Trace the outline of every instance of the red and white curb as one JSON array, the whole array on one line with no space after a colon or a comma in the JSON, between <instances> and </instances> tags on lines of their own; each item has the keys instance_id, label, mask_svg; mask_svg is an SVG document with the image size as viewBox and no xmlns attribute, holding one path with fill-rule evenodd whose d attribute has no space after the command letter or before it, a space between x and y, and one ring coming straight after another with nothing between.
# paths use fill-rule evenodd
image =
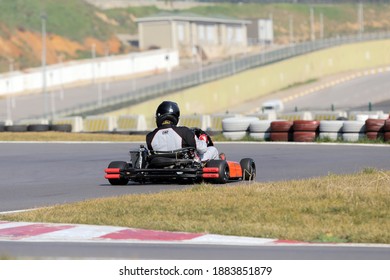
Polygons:
<instances>
[{"instance_id":1,"label":"red and white curb","mask_svg":"<svg viewBox=\"0 0 390 280\"><path fill-rule=\"evenodd\" d=\"M0 241L46 242L105 242L128 243L154 243L199 244L222 245L256 246L279 245L316 246L354 246L360 247L364 246L377 247L386 247L390 248L390 244L356 244L348 243L344 244L336 243L313 243L288 240L233 236L210 234L179 232L172 232L153 230L136 229L132 228L108 226L69 224L45 223L17 222L0 221Z\"/></svg>"},{"instance_id":2,"label":"red and white curb","mask_svg":"<svg viewBox=\"0 0 390 280\"><path fill-rule=\"evenodd\" d=\"M142 242L149 243L178 243L201 244L248 245L260 245L271 244L277 240L273 239L256 238L196 233L159 231L109 226L83 225L73 224L58 224L42 223L14 222L0 221L0 241L60 242L109 242L138 243Z\"/></svg>"}]
</instances>

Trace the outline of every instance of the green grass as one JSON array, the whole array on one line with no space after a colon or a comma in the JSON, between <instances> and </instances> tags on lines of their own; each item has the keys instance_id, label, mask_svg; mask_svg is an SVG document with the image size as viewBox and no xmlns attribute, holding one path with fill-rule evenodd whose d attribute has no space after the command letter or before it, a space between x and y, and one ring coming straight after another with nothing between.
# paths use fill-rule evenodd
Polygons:
<instances>
[{"instance_id":1,"label":"green grass","mask_svg":"<svg viewBox=\"0 0 390 280\"><path fill-rule=\"evenodd\" d=\"M223 186L206 184L196 185L180 191L168 191L159 193L127 195L113 198L103 198L45 208L29 212L0 216L0 220L108 225L158 230L179 231L295 240L321 242L390 243L390 171L371 170L350 175L337 175L331 174L325 177L302 180L284 181L268 183L242 183Z\"/></svg>"},{"instance_id":2,"label":"green grass","mask_svg":"<svg viewBox=\"0 0 390 280\"><path fill-rule=\"evenodd\" d=\"M87 37L95 37L101 39L106 39L110 37L114 34L114 29L95 16L97 9L83 1L75 0L58 1L52 0L14 0L10 1L0 1L0 21L12 30L19 29L23 29L31 31L41 32L41 14L44 13L47 15L47 33L53 33L81 42Z\"/></svg>"}]
</instances>

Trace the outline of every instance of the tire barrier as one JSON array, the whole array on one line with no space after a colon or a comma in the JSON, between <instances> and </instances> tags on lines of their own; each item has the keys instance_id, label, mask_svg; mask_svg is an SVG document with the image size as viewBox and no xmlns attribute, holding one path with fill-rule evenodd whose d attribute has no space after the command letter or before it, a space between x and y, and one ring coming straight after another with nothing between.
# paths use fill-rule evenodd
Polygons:
<instances>
[{"instance_id":1,"label":"tire barrier","mask_svg":"<svg viewBox=\"0 0 390 280\"><path fill-rule=\"evenodd\" d=\"M17 124L13 125L5 126L0 125L0 132L46 132L50 131L65 132L72 132L72 125L68 124L60 125L50 125L38 124L26 125Z\"/></svg>"},{"instance_id":2,"label":"tire barrier","mask_svg":"<svg viewBox=\"0 0 390 280\"><path fill-rule=\"evenodd\" d=\"M384 139L384 128L386 120L384 119L368 119L365 121L366 131L366 137L370 140Z\"/></svg>"},{"instance_id":3,"label":"tire barrier","mask_svg":"<svg viewBox=\"0 0 390 280\"><path fill-rule=\"evenodd\" d=\"M69 128L69 124L71 127L71 132L82 132L83 130L83 118L78 116L74 116L76 117L69 117L54 119L52 122L52 126L53 126L61 131L67 127L66 130L70 129ZM60 126L64 126L65 127L60 127ZM51 130L55 130L57 129L53 129ZM58 124L58 128L57 126Z\"/></svg>"},{"instance_id":4,"label":"tire barrier","mask_svg":"<svg viewBox=\"0 0 390 280\"><path fill-rule=\"evenodd\" d=\"M365 133L365 121L344 121L342 130L344 134L347 133Z\"/></svg>"},{"instance_id":5,"label":"tire barrier","mask_svg":"<svg viewBox=\"0 0 390 280\"><path fill-rule=\"evenodd\" d=\"M223 136L226 138L230 140L240 140L246 136L249 129L251 123L259 120L255 117L232 117L230 118L225 118L222 120L222 124Z\"/></svg>"},{"instance_id":6,"label":"tire barrier","mask_svg":"<svg viewBox=\"0 0 390 280\"><path fill-rule=\"evenodd\" d=\"M355 142L365 138L366 137L365 133L343 133L342 136L343 141L350 142Z\"/></svg>"},{"instance_id":7,"label":"tire barrier","mask_svg":"<svg viewBox=\"0 0 390 280\"><path fill-rule=\"evenodd\" d=\"M348 120L344 121L338 120L325 120L321 121L303 120L297 120L293 121L285 120L268 121L264 120L252 120L249 125L249 136L255 140L276 141L314 142L316 139L337 141L342 140L348 142L355 142L364 139L372 140L383 139L390 142L390 120L380 119L369 119L365 121ZM237 117L224 120L224 127L223 135L230 140L240 140L246 135L245 130L247 127L248 118L243 117L241 118Z\"/></svg>"},{"instance_id":8,"label":"tire barrier","mask_svg":"<svg viewBox=\"0 0 390 280\"><path fill-rule=\"evenodd\" d=\"M309 131L294 131L293 134L293 138L294 142L314 142L316 139L318 135L318 133Z\"/></svg>"},{"instance_id":9,"label":"tire barrier","mask_svg":"<svg viewBox=\"0 0 390 280\"><path fill-rule=\"evenodd\" d=\"M384 141L389 142L390 140L390 114L389 117L385 122L384 129Z\"/></svg>"},{"instance_id":10,"label":"tire barrier","mask_svg":"<svg viewBox=\"0 0 390 280\"><path fill-rule=\"evenodd\" d=\"M343 125L343 131L342 138L344 141L351 142L355 142L365 138L366 137L365 132L365 121L345 121Z\"/></svg>"},{"instance_id":11,"label":"tire barrier","mask_svg":"<svg viewBox=\"0 0 390 280\"><path fill-rule=\"evenodd\" d=\"M322 120L324 121L320 121L320 125L319 128L320 132L338 133L342 133L343 131L343 127L344 121L332 120L331 121L327 120Z\"/></svg>"},{"instance_id":12,"label":"tire barrier","mask_svg":"<svg viewBox=\"0 0 390 280\"><path fill-rule=\"evenodd\" d=\"M51 132L52 131L63 132L72 132L72 125L70 124L54 124L50 125L50 127Z\"/></svg>"},{"instance_id":13,"label":"tire barrier","mask_svg":"<svg viewBox=\"0 0 390 280\"><path fill-rule=\"evenodd\" d=\"M257 121L258 119L254 117L235 117L233 118L226 118L222 120L222 130L225 132L229 132L248 131L251 122Z\"/></svg>"},{"instance_id":14,"label":"tire barrier","mask_svg":"<svg viewBox=\"0 0 390 280\"><path fill-rule=\"evenodd\" d=\"M249 128L250 133L249 134L250 137L256 140L263 140L267 141L270 140L271 124L272 120L255 120L250 123Z\"/></svg>"},{"instance_id":15,"label":"tire barrier","mask_svg":"<svg viewBox=\"0 0 390 280\"><path fill-rule=\"evenodd\" d=\"M292 121L272 121L271 124L270 140L273 141L292 141L293 139L293 126L294 122Z\"/></svg>"},{"instance_id":16,"label":"tire barrier","mask_svg":"<svg viewBox=\"0 0 390 280\"><path fill-rule=\"evenodd\" d=\"M329 140L336 141L342 138L343 127L344 121L334 120L322 120L321 122L320 120L319 131L319 139L324 140Z\"/></svg>"},{"instance_id":17,"label":"tire barrier","mask_svg":"<svg viewBox=\"0 0 390 280\"><path fill-rule=\"evenodd\" d=\"M222 132L223 135L226 139L234 141L242 140L247 134L247 132L245 131L241 131L225 132L226 131Z\"/></svg>"},{"instance_id":18,"label":"tire barrier","mask_svg":"<svg viewBox=\"0 0 390 280\"><path fill-rule=\"evenodd\" d=\"M290 141L303 142L314 141L318 138L324 141L341 141L355 142L363 139L374 140L383 140L390 143L390 120L389 115L379 111L373 112L363 112L366 114L352 114L348 117L360 119L333 120L270 120L275 116L271 113L250 115L245 116L233 114L199 115L181 116L179 125L183 125L191 127L199 127L214 134L221 132L226 139L235 141L241 140L248 135L254 140L267 141ZM48 120L43 119L37 120L26 120L13 123L12 120L0 121L0 132L52 131L71 132L109 132L122 131L131 133L137 131L142 133L152 129L146 127L143 115L130 115L121 117L105 116L91 116L84 119L80 116L61 118L52 120L50 124ZM342 114L338 112L336 116L340 119ZM293 114L296 118L299 114Z\"/></svg>"},{"instance_id":19,"label":"tire barrier","mask_svg":"<svg viewBox=\"0 0 390 280\"><path fill-rule=\"evenodd\" d=\"M308 121L303 120L293 121L293 130L296 131L305 131L314 132L318 132L319 126L320 126L320 122L318 121L312 121L306 120Z\"/></svg>"},{"instance_id":20,"label":"tire barrier","mask_svg":"<svg viewBox=\"0 0 390 280\"><path fill-rule=\"evenodd\" d=\"M311 142L315 141L318 136L320 123L319 121L301 120L297 120L293 122L293 140L296 142Z\"/></svg>"},{"instance_id":21,"label":"tire barrier","mask_svg":"<svg viewBox=\"0 0 390 280\"><path fill-rule=\"evenodd\" d=\"M27 125L18 124L14 124L14 125L5 126L5 130L3 131L8 132L26 132L27 130Z\"/></svg>"},{"instance_id":22,"label":"tire barrier","mask_svg":"<svg viewBox=\"0 0 390 280\"><path fill-rule=\"evenodd\" d=\"M50 126L47 124L31 124L27 126L27 131L34 132L43 132L48 131L50 130Z\"/></svg>"},{"instance_id":23,"label":"tire barrier","mask_svg":"<svg viewBox=\"0 0 390 280\"><path fill-rule=\"evenodd\" d=\"M339 132L320 132L318 137L319 137L320 140L324 141L328 140L335 141L342 139L343 135L343 133Z\"/></svg>"}]
</instances>

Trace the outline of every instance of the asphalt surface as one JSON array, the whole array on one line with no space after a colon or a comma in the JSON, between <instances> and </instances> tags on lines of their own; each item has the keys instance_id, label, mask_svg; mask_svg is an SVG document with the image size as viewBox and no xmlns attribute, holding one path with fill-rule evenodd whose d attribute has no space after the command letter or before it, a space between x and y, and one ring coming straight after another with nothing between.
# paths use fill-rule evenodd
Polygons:
<instances>
[{"instance_id":1,"label":"asphalt surface","mask_svg":"<svg viewBox=\"0 0 390 280\"><path fill-rule=\"evenodd\" d=\"M127 150L137 148L139 144L132 143L0 143L0 212L25 209L84 200L89 198L117 196L123 194L146 193L189 187L180 185L144 185L110 186L104 178L104 169L112 160L128 160ZM46 242L42 243L20 242L0 242L0 253L20 258L90 258L94 259L107 258L165 259L390 259L390 249L377 247L355 247L333 246L329 247L283 246L234 246L163 244L111 244ZM361 145L312 145L264 143L247 143L237 144L217 143L218 150L225 152L230 160L239 160L243 157L250 157L255 160L257 167L257 181L271 181L306 178L334 173L338 174L356 172L369 167L388 169L388 145L367 146Z\"/></svg>"},{"instance_id":2,"label":"asphalt surface","mask_svg":"<svg viewBox=\"0 0 390 280\"><path fill-rule=\"evenodd\" d=\"M18 256L24 258L45 259L61 259L65 258L76 259L144 259L169 260L390 260L390 251L389 247L385 248L375 247L356 247L334 246L236 246L210 245L144 244L104 243L105 244L74 242L76 243L30 242L0 242L0 255L5 253L9 256Z\"/></svg>"},{"instance_id":3,"label":"asphalt surface","mask_svg":"<svg viewBox=\"0 0 390 280\"><path fill-rule=\"evenodd\" d=\"M1 156L0 167L0 211L7 211L24 209L83 200L91 198L113 196L132 193L142 193L157 192L165 190L185 188L185 185L146 185L130 184L124 187L111 187L104 178L104 170L111 161L118 160L129 161L128 150L139 148L139 144L131 143L61 143L0 143L0 152ZM217 148L221 151L226 153L228 159L238 161L244 157L250 157L255 160L257 167L257 181L271 181L306 178L326 175L331 172L336 174L357 172L365 168L375 167L381 169L388 169L389 163L388 153L390 149L389 145L379 146L329 145L255 143L239 144L218 143Z\"/></svg>"}]
</instances>

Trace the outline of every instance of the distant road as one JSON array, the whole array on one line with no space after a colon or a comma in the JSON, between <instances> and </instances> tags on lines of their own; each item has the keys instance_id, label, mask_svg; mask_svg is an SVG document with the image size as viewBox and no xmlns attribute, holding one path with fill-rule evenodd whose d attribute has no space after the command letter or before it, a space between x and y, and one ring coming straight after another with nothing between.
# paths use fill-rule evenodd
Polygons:
<instances>
[{"instance_id":1,"label":"distant road","mask_svg":"<svg viewBox=\"0 0 390 280\"><path fill-rule=\"evenodd\" d=\"M323 78L313 83L299 86L277 92L271 95L261 97L239 105L230 111L240 113L254 112L260 109L262 102L272 99L289 100L284 102L285 111L293 112L296 108L299 111L330 111L333 104L334 110L345 111L367 111L370 101L372 106L372 111L381 110L386 113L390 113L390 72L388 66L385 71L358 77L354 76L358 73L363 73L366 71L360 71L341 74ZM355 77L347 81L342 82L343 79ZM313 90L313 93L304 94L305 92ZM337 81L340 83L329 86L329 85ZM322 86L327 86L323 89L317 89Z\"/></svg>"}]
</instances>

